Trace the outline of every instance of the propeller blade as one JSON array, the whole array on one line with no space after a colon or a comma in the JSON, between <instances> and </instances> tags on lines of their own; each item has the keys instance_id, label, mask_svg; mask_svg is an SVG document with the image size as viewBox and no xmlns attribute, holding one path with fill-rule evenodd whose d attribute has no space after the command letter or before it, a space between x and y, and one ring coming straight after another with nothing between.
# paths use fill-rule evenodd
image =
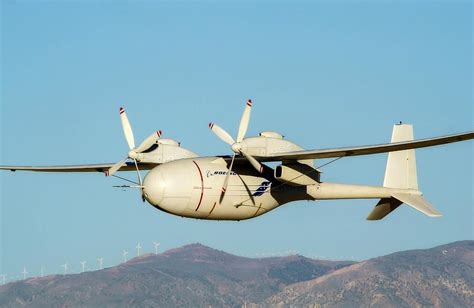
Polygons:
<instances>
[{"instance_id":1,"label":"propeller blade","mask_svg":"<svg viewBox=\"0 0 474 308\"><path fill-rule=\"evenodd\" d=\"M252 103L251 99L248 99L246 106L242 115L238 131L236 142L241 142L244 138L247 131L248 126L250 118Z\"/></svg>"},{"instance_id":2,"label":"propeller blade","mask_svg":"<svg viewBox=\"0 0 474 308\"><path fill-rule=\"evenodd\" d=\"M141 193L142 202L144 202L146 201L144 193L142 179L138 166L137 160L135 159L134 158L134 163L136 168L138 179L139 184Z\"/></svg>"},{"instance_id":3,"label":"propeller blade","mask_svg":"<svg viewBox=\"0 0 474 308\"><path fill-rule=\"evenodd\" d=\"M222 140L226 143L230 145L234 144L235 142L235 141L226 131L216 124L214 123L209 123L209 128Z\"/></svg>"},{"instance_id":4,"label":"propeller blade","mask_svg":"<svg viewBox=\"0 0 474 308\"><path fill-rule=\"evenodd\" d=\"M126 158L118 162L111 167L106 171L106 176L111 176L116 172L124 165L125 165L126 161L129 158Z\"/></svg>"},{"instance_id":5,"label":"propeller blade","mask_svg":"<svg viewBox=\"0 0 474 308\"><path fill-rule=\"evenodd\" d=\"M247 159L252 165L259 173L263 173L263 165L256 160L255 158L248 154L242 151L241 152Z\"/></svg>"},{"instance_id":6,"label":"propeller blade","mask_svg":"<svg viewBox=\"0 0 474 308\"><path fill-rule=\"evenodd\" d=\"M138 164L136 159L134 159L134 163L136 168L138 178L139 184L141 187L143 186L142 181L141 175L138 168Z\"/></svg>"},{"instance_id":7,"label":"propeller blade","mask_svg":"<svg viewBox=\"0 0 474 308\"><path fill-rule=\"evenodd\" d=\"M234 161L235 157L235 152L232 158L231 163L227 172L226 175L223 187L222 186L222 191L221 198L222 200L223 194L225 194L227 188L230 175L230 174L232 171Z\"/></svg>"},{"instance_id":8,"label":"propeller blade","mask_svg":"<svg viewBox=\"0 0 474 308\"><path fill-rule=\"evenodd\" d=\"M130 150L134 148L135 148L135 143L133 134L131 126L127 116L124 108L122 107L121 106L119 111L122 125L122 126L126 140L128 144Z\"/></svg>"},{"instance_id":9,"label":"propeller blade","mask_svg":"<svg viewBox=\"0 0 474 308\"><path fill-rule=\"evenodd\" d=\"M155 132L143 141L135 150L138 153L140 153L147 150L148 149L154 144L158 141L161 136L162 132L160 130Z\"/></svg>"}]
</instances>

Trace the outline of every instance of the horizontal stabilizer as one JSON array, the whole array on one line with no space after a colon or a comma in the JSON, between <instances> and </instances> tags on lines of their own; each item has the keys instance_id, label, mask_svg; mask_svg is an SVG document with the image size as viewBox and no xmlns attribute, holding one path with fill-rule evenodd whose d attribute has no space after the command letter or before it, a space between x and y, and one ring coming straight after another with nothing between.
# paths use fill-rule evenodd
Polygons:
<instances>
[{"instance_id":1,"label":"horizontal stabilizer","mask_svg":"<svg viewBox=\"0 0 474 308\"><path fill-rule=\"evenodd\" d=\"M420 195L416 194L406 193L400 193L392 193L393 197L408 205L417 210L430 217L440 217L443 215L435 209L431 204Z\"/></svg>"}]
</instances>

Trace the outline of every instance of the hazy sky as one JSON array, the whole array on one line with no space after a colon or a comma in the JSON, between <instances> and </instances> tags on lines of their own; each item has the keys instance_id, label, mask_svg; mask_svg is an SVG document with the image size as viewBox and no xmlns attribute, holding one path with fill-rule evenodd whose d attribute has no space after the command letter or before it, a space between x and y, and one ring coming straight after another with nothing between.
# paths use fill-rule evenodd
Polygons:
<instances>
[{"instance_id":1,"label":"hazy sky","mask_svg":"<svg viewBox=\"0 0 474 308\"><path fill-rule=\"evenodd\" d=\"M473 130L472 69L472 2L426 1L385 3L301 2L219 3L211 1L180 3L144 1L137 3L74 1L67 3L40 1L1 1L1 164L24 164L41 165L116 162L128 153L118 114L119 106L126 107L138 143L154 130L162 129L165 137L179 140L184 147L203 155L229 154L229 148L206 128L209 121L214 121L235 134L246 98L255 101L248 135L274 129L307 149L389 142L393 123L401 121L414 124L416 137L421 138ZM97 174L69 174L1 173L1 248L0 271L15 279L25 265L30 275L37 275L44 264L46 273L62 272L60 265L68 262L72 271L79 271L81 260L87 260L91 269L98 267L96 258L103 256L105 267L120 263L122 248L134 255L138 241L150 253L153 249L152 241L160 241L165 249L196 242L237 254L252 255L293 250L308 256L363 259L405 249L429 247L448 242L473 238L473 142L465 142L417 151L419 183L427 199L445 215L440 219L429 218L407 206L402 206L383 221L373 222L364 220L377 200L305 202L295 202L255 219L239 222L218 222L184 219L166 214L141 201L137 191L123 191L112 187L123 182ZM382 185L386 154L367 157L346 158L324 168L323 181Z\"/></svg>"}]
</instances>

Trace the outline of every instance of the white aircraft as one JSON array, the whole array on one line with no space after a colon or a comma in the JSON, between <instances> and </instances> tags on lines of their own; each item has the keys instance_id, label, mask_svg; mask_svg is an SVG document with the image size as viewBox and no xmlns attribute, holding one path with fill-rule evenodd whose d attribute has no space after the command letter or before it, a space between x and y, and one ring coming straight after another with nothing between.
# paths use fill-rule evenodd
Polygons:
<instances>
[{"instance_id":1,"label":"white aircraft","mask_svg":"<svg viewBox=\"0 0 474 308\"><path fill-rule=\"evenodd\" d=\"M259 136L245 138L253 101L248 100L241 119L236 139L216 124L210 123L209 128L223 141L229 145L234 154L230 156L201 157L194 153L181 147L179 143L171 139L161 139L161 130L154 133L136 147L132 130L124 109L120 107L120 116L126 140L130 149L126 158L115 164L74 165L66 166L0 166L0 170L55 172L102 172L109 176L114 176L117 171L137 171L139 181L130 186L124 185L119 187L132 187L141 189L142 198L158 209L168 213L184 217L214 220L242 220L257 217L289 202L300 200L360 199L380 199L367 218L369 220L380 220L404 203L431 217L440 217L440 213L422 197L422 193L418 188L415 155L414 149L474 139L474 131L413 141L413 125L396 124L393 129L391 143L366 146L328 149L305 150L284 138L281 134L269 131L261 132ZM314 159L334 158L329 163L346 156L370 155L389 152L383 187L372 186L354 185L321 182L320 170L314 166ZM275 161L282 162L274 169L262 163ZM140 170L151 170L142 181Z\"/></svg>"}]
</instances>

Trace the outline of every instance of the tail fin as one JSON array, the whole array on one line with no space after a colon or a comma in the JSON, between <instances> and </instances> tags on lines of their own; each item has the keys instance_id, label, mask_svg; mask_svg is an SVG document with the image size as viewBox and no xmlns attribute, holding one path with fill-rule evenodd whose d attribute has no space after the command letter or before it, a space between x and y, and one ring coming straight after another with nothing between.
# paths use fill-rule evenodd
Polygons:
<instances>
[{"instance_id":1,"label":"tail fin","mask_svg":"<svg viewBox=\"0 0 474 308\"><path fill-rule=\"evenodd\" d=\"M423 198L421 193L418 189L418 185L416 165L415 149L398 151L389 153L386 168L383 186L387 188L392 188L391 198L385 198L381 199L366 219L371 220L380 220L404 203L408 205L430 217L438 217L442 216L430 203ZM391 142L393 143L414 140L413 125L403 124L395 124L393 129ZM406 189L406 192L400 190Z\"/></svg>"},{"instance_id":2,"label":"tail fin","mask_svg":"<svg viewBox=\"0 0 474 308\"><path fill-rule=\"evenodd\" d=\"M415 149L411 149L409 150L405 150L389 153L386 168L383 186L388 188L409 189L417 190L418 186L416 166ZM393 129L391 142L393 143L405 141L409 141L414 139L413 130L413 126L406 124L396 124Z\"/></svg>"}]
</instances>

